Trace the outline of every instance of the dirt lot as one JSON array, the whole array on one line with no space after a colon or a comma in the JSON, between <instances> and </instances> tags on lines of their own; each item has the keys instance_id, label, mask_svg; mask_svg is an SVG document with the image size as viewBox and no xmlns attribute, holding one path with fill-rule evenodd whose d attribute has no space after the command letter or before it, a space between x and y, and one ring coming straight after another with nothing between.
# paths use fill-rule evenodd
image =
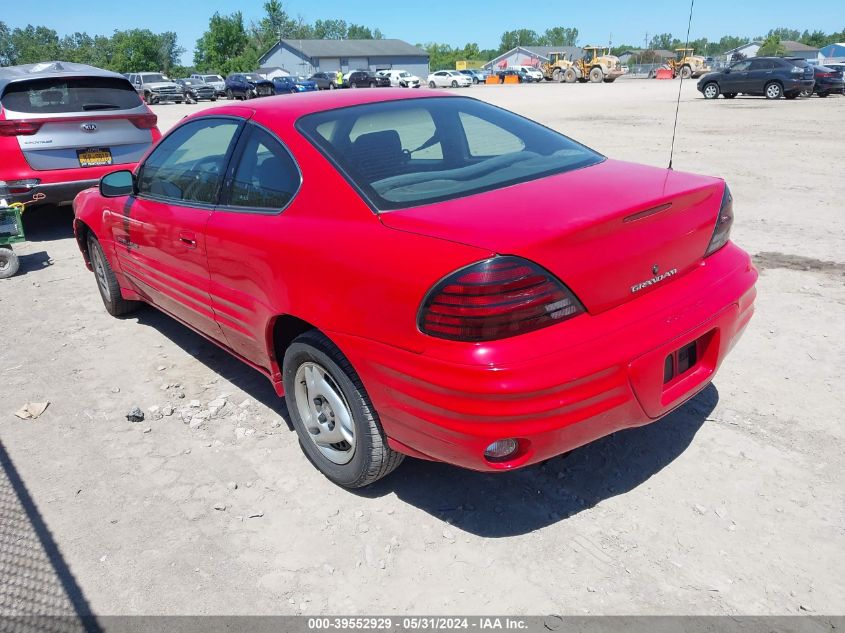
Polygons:
<instances>
[{"instance_id":1,"label":"dirt lot","mask_svg":"<svg viewBox=\"0 0 845 633\"><path fill-rule=\"evenodd\" d=\"M69 209L42 209L26 217L29 242L18 247L25 273L1 283L0 438L14 469L87 604L98 614L485 613L636 614L784 614L845 612L845 426L841 406L845 344L845 183L840 170L845 137L845 97L771 102L755 97L706 103L688 82L681 100L674 168L725 177L735 193L735 241L756 255L760 268L758 314L711 387L663 421L612 436L545 464L503 476L489 476L410 459L393 476L360 493L339 489L320 476L303 456L268 382L185 328L150 308L122 321L108 317L71 236ZM480 86L464 92L515 110L572 136L609 156L666 166L678 83L624 79L612 85ZM173 415L132 424L123 417L131 406L184 408L196 398L200 412L222 397L227 405L196 430ZM163 130L199 106L160 105L155 107ZM12 412L26 402L50 400L48 410L36 421L21 421Z\"/></svg>"}]
</instances>

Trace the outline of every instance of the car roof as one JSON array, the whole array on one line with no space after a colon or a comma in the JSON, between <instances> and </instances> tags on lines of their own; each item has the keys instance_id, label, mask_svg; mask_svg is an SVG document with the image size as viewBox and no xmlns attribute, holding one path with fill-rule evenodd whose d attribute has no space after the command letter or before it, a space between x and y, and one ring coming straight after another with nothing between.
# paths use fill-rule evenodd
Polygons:
<instances>
[{"instance_id":1,"label":"car roof","mask_svg":"<svg viewBox=\"0 0 845 633\"><path fill-rule=\"evenodd\" d=\"M223 105L202 110L188 116L186 120L200 117L236 113L243 115L245 110L254 112L255 116L263 121L293 122L302 116L318 112L374 103L442 97L457 98L462 96L443 91L429 90L422 94L409 94L410 91L399 88L385 88L378 90L353 90L317 91L299 94L295 100L283 95L250 100L247 105Z\"/></svg>"},{"instance_id":2,"label":"car roof","mask_svg":"<svg viewBox=\"0 0 845 633\"><path fill-rule=\"evenodd\" d=\"M14 66L0 67L0 93L11 83L39 78L76 77L82 76L107 77L123 79L127 79L124 75L85 64L60 61L51 61L34 64L29 64Z\"/></svg>"}]
</instances>

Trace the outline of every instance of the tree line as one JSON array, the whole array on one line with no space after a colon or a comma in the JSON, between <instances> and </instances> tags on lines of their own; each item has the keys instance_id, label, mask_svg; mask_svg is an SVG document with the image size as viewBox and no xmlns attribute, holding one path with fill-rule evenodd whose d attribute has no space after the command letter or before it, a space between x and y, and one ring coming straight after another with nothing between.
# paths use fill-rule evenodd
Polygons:
<instances>
[{"instance_id":1,"label":"tree line","mask_svg":"<svg viewBox=\"0 0 845 633\"><path fill-rule=\"evenodd\" d=\"M382 30L336 19L317 20L311 23L287 13L280 0L268 0L263 4L264 14L259 20L247 23L240 11L225 15L214 13L209 20L208 28L195 44L192 67L182 66L180 61L185 49L178 44L176 32L155 33L147 29L115 30L112 35L90 35L81 31L60 38L56 31L43 26L29 26L11 29L0 20L0 65L14 65L58 59L89 64L119 72L153 70L179 76L194 71L225 74L232 72L256 70L260 56L280 39L383 39ZM482 49L475 43L467 43L462 48L435 41L416 45L428 52L432 70L455 68L455 62L463 60L486 62L518 46L573 46L579 44L579 31L576 27L555 26L541 33L530 29L515 29L501 33L499 45L496 49ZM819 48L831 43L845 41L845 29L839 32L803 31L781 27L755 38L727 35L716 41L698 37L688 43L699 54L715 56L754 40L763 42L762 54L783 54L782 40L794 40ZM640 46L621 44L610 47L613 54L639 50L638 62L657 61L656 49L672 50L684 46L685 42L668 32L651 36L644 51Z\"/></svg>"}]
</instances>

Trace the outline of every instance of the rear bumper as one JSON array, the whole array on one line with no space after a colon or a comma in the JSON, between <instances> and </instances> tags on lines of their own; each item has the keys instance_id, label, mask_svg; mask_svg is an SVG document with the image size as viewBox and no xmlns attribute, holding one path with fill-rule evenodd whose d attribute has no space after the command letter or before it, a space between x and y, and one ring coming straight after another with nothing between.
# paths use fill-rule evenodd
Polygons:
<instances>
[{"instance_id":1,"label":"rear bumper","mask_svg":"<svg viewBox=\"0 0 845 633\"><path fill-rule=\"evenodd\" d=\"M26 203L28 208L43 205L53 205L57 206L70 204L78 193L88 188L98 186L99 178L91 179L51 183L42 183L31 188L25 193L16 193L8 196L9 202L17 202ZM111 166L110 172L120 168L122 166Z\"/></svg>"},{"instance_id":2,"label":"rear bumper","mask_svg":"<svg viewBox=\"0 0 845 633\"><path fill-rule=\"evenodd\" d=\"M796 79L794 80L786 80L783 82L784 92L788 92L808 90L813 90L815 83L815 79Z\"/></svg>"},{"instance_id":3,"label":"rear bumper","mask_svg":"<svg viewBox=\"0 0 845 633\"><path fill-rule=\"evenodd\" d=\"M535 357L526 359L524 347L511 363L505 360L494 365L461 363L430 350L418 354L368 340L337 334L330 334L357 369L378 412L392 447L400 452L483 471L512 469L547 459L624 428L643 425L656 420L693 396L705 387L752 317L757 273L746 253L731 243L688 274L622 306L594 316L587 315L520 337ZM688 372L664 385L663 368L666 356L694 341L699 341L698 362ZM490 463L483 458L484 449L496 439L519 438L520 451L506 463ZM479 346L466 345L477 359Z\"/></svg>"}]
</instances>

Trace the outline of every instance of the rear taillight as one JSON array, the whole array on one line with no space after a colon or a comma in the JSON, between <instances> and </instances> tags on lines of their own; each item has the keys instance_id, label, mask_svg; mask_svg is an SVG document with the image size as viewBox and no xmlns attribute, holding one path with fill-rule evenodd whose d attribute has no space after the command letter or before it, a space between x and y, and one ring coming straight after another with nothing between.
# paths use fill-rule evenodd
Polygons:
<instances>
[{"instance_id":1,"label":"rear taillight","mask_svg":"<svg viewBox=\"0 0 845 633\"><path fill-rule=\"evenodd\" d=\"M705 257L710 255L724 246L728 241L730 236L730 232L734 218L733 209L733 200L729 189L726 184L717 220L711 240L705 253Z\"/></svg>"},{"instance_id":2,"label":"rear taillight","mask_svg":"<svg viewBox=\"0 0 845 633\"><path fill-rule=\"evenodd\" d=\"M148 113L144 114L132 115L127 118L139 129L151 129L155 127L157 123L157 115L152 113Z\"/></svg>"},{"instance_id":3,"label":"rear taillight","mask_svg":"<svg viewBox=\"0 0 845 633\"><path fill-rule=\"evenodd\" d=\"M38 121L16 120L2 120L0 123L0 136L23 136L36 134L43 124L43 122Z\"/></svg>"},{"instance_id":4,"label":"rear taillight","mask_svg":"<svg viewBox=\"0 0 845 633\"><path fill-rule=\"evenodd\" d=\"M571 318L583 312L584 308L573 294L557 279L539 266L518 257L502 256L482 261L457 271L440 282L428 293L420 310L418 325L423 333L445 339L470 342L495 340L527 333Z\"/></svg>"},{"instance_id":5,"label":"rear taillight","mask_svg":"<svg viewBox=\"0 0 845 633\"><path fill-rule=\"evenodd\" d=\"M832 78L837 76L837 73L833 72L820 72L816 74L817 77L828 78Z\"/></svg>"}]
</instances>

